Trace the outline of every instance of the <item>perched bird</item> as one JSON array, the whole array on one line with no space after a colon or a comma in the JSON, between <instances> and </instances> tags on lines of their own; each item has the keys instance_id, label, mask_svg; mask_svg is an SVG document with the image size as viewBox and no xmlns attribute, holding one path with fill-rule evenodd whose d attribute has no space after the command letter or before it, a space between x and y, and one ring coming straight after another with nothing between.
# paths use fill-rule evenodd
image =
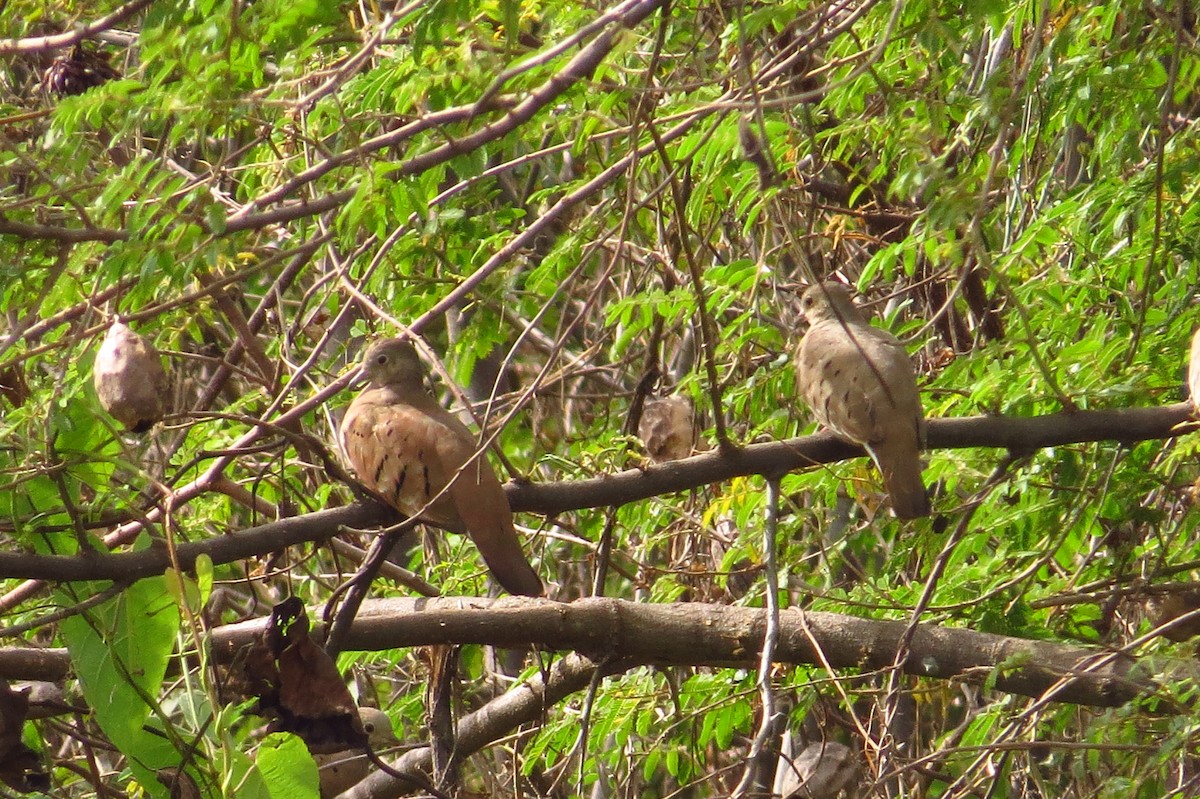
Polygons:
<instances>
[{"instance_id":1,"label":"perched bird","mask_svg":"<svg viewBox=\"0 0 1200 799\"><path fill-rule=\"evenodd\" d=\"M1193 336L1190 351L1188 378L1189 395L1193 406L1195 416L1200 419L1200 329L1197 329Z\"/></svg>"},{"instance_id":2,"label":"perched bird","mask_svg":"<svg viewBox=\"0 0 1200 799\"><path fill-rule=\"evenodd\" d=\"M695 435L692 409L689 401L681 396L671 396L666 398L654 399L646 402L638 428L638 436L643 442L652 462L659 463L686 458L691 454Z\"/></svg>"},{"instance_id":3,"label":"perched bird","mask_svg":"<svg viewBox=\"0 0 1200 799\"><path fill-rule=\"evenodd\" d=\"M878 466L888 492L894 514L900 518L915 518L930 514L929 500L921 477L920 450L925 440L925 425L912 364L906 350L894 335L870 325L854 304L847 286L829 281L806 289L800 305L811 327L799 343L795 364L799 390L819 421L840 437L863 446Z\"/></svg>"},{"instance_id":4,"label":"perched bird","mask_svg":"<svg viewBox=\"0 0 1200 799\"><path fill-rule=\"evenodd\" d=\"M105 410L132 432L139 433L147 431L163 416L166 397L167 379L158 351L148 342L118 319L110 327L96 356L93 367L93 382L100 401Z\"/></svg>"},{"instance_id":5,"label":"perched bird","mask_svg":"<svg viewBox=\"0 0 1200 799\"><path fill-rule=\"evenodd\" d=\"M321 799L331 799L348 790L366 777L371 767L371 761L365 751L344 750L340 752L313 755L318 767ZM369 707L359 707L359 716L367 736L369 748L379 750L397 741L389 717L381 710Z\"/></svg>"},{"instance_id":6,"label":"perched bird","mask_svg":"<svg viewBox=\"0 0 1200 799\"><path fill-rule=\"evenodd\" d=\"M485 455L479 451L474 435L451 413L439 405L424 391L424 371L411 342L393 338L374 342L364 356L360 376L369 380L369 387L351 403L339 431L346 456L361 481L404 514L457 533L469 535L500 584L512 594L542 596L544 587L522 551L506 496Z\"/></svg>"}]
</instances>

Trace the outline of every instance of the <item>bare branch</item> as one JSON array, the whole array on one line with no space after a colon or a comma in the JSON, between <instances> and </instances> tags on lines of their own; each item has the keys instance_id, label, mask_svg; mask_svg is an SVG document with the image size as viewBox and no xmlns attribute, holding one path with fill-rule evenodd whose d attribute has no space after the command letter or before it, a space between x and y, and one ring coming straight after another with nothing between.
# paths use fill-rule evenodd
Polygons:
<instances>
[{"instance_id":1,"label":"bare branch","mask_svg":"<svg viewBox=\"0 0 1200 799\"><path fill-rule=\"evenodd\" d=\"M69 47L112 27L149 6L153 0L132 0L107 15L77 29L60 34L20 39L0 39L0 55L10 55L16 53L25 53Z\"/></svg>"},{"instance_id":2,"label":"bare branch","mask_svg":"<svg viewBox=\"0 0 1200 799\"><path fill-rule=\"evenodd\" d=\"M754 668L757 664L767 626L764 609L696 603L647 604L609 598L586 598L567 603L523 597L499 598L445 597L366 600L346 637L347 651L380 651L413 646L475 644L510 648L531 645L550 650L573 651L620 665L621 670L646 664ZM905 673L928 678L962 680L1025 696L1040 697L1053 687L1055 701L1105 707L1118 706L1153 689L1152 683L1131 677L1132 658L1122 658L1094 668L1091 663L1110 659L1107 651L920 623L912 634L911 653L902 666ZM781 611L775 662L871 670L888 669L909 628L908 620L879 620L792 608ZM0 677L27 679L31 668L41 668L40 679L63 679L70 661L65 650L42 650L33 658L26 649L4 648L0 650ZM269 620L260 618L219 628L213 632L213 654L224 662L260 635Z\"/></svg>"}]
</instances>

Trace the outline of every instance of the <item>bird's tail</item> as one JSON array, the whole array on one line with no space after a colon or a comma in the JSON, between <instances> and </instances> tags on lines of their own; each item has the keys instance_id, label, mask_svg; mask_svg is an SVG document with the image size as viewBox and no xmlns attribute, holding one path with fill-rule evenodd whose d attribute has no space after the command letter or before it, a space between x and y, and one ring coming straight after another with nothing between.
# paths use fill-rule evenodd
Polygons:
<instances>
[{"instance_id":1,"label":"bird's tail","mask_svg":"<svg viewBox=\"0 0 1200 799\"><path fill-rule=\"evenodd\" d=\"M447 528L459 532L465 532L472 540L495 578L510 594L536 597L544 595L545 589L539 577L526 558L513 523L510 507L503 489L490 466L486 461L468 464L450 484L449 490L457 523Z\"/></svg>"},{"instance_id":2,"label":"bird's tail","mask_svg":"<svg viewBox=\"0 0 1200 799\"><path fill-rule=\"evenodd\" d=\"M927 516L931 513L929 498L922 479L920 454L915 441L892 443L885 446L868 448L870 453L881 473L887 490L894 515L898 518L909 519Z\"/></svg>"},{"instance_id":3,"label":"bird's tail","mask_svg":"<svg viewBox=\"0 0 1200 799\"><path fill-rule=\"evenodd\" d=\"M492 574L505 590L512 594L536 597L543 596L545 592L544 586L522 551L515 530L511 528L503 535L472 535L473 540Z\"/></svg>"}]
</instances>

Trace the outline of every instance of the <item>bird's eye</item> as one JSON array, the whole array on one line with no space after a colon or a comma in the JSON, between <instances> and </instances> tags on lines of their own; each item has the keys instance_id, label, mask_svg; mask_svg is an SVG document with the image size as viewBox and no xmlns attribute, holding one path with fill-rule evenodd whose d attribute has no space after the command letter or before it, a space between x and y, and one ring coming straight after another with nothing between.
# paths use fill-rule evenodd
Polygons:
<instances>
[{"instance_id":1,"label":"bird's eye","mask_svg":"<svg viewBox=\"0 0 1200 799\"><path fill-rule=\"evenodd\" d=\"M385 354L380 354L376 356L375 361L378 365L382 365L386 364L388 360L388 356Z\"/></svg>"},{"instance_id":2,"label":"bird's eye","mask_svg":"<svg viewBox=\"0 0 1200 799\"><path fill-rule=\"evenodd\" d=\"M374 724L369 722L364 724L364 730L368 735L372 734L375 730Z\"/></svg>"}]
</instances>

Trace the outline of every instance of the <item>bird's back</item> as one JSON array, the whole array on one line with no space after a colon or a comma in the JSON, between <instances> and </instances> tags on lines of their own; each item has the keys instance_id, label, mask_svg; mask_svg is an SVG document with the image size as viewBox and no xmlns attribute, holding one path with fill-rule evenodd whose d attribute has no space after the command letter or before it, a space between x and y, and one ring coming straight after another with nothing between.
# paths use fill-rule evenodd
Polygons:
<instances>
[{"instance_id":1,"label":"bird's back","mask_svg":"<svg viewBox=\"0 0 1200 799\"><path fill-rule=\"evenodd\" d=\"M341 427L343 447L361 482L378 493L401 512L456 533L468 535L503 586L512 593L536 596L543 594L543 585L522 552L507 497L484 452L480 451L469 429L422 391L387 385L366 390L351 404Z\"/></svg>"},{"instance_id":2,"label":"bird's back","mask_svg":"<svg viewBox=\"0 0 1200 799\"><path fill-rule=\"evenodd\" d=\"M887 420L897 418L913 419L913 437L922 438L923 416L911 362L902 344L891 334L867 324L830 319L814 325L800 342L797 367L802 393L819 421L841 436L861 444L875 443L894 431L895 426L886 424Z\"/></svg>"}]
</instances>

